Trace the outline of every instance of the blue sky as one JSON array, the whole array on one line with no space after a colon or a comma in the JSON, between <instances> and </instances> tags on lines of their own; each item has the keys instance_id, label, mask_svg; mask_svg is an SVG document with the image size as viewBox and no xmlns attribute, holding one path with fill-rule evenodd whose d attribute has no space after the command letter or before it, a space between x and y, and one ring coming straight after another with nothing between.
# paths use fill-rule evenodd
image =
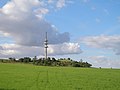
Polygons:
<instances>
[{"instance_id":1,"label":"blue sky","mask_svg":"<svg viewBox=\"0 0 120 90\"><path fill-rule=\"evenodd\" d=\"M118 30L116 30L112 31L111 29L116 27L119 26L120 23L119 23L117 18L119 17L120 13L118 10L120 7L120 5L116 2L119 2L119 0L114 1L108 0L92 0L88 2L82 2L82 0L76 0L72 2L74 3L69 5L68 5L60 11L58 12L51 13L46 16L47 20L48 20L56 25L56 27L60 30L64 32L64 31L68 31L76 37L88 35L92 35L109 34L120 34L120 31ZM60 22L64 22L64 24L62 23ZM108 31L111 30L111 32Z\"/></svg>"},{"instance_id":2,"label":"blue sky","mask_svg":"<svg viewBox=\"0 0 120 90\"><path fill-rule=\"evenodd\" d=\"M1 33L0 39L1 48L6 47L5 51L1 49L1 57L3 58L13 56L17 57L21 57L25 55L19 54L23 52L22 51L18 49L13 49L12 47L21 47L27 48L28 51L29 51L27 46L31 46L34 44L30 44L33 42L37 44L35 41L35 39L41 38L36 34L37 30L36 32L32 31L32 29L29 31L25 30L29 28L30 24L27 25L28 22L23 20L20 22L25 23L26 26L23 25L23 27L19 26L19 24L13 25L7 22L8 21L3 18L11 18L10 16L17 18L17 20L15 20L9 21L12 23L16 22L16 21L21 18L21 17L34 22L33 18L34 16L32 13L31 16L24 17L25 12L29 15L32 12L36 10L37 13L42 22L40 23L43 28L43 29L48 30L48 36L49 34L51 40L51 38L56 38L56 41L55 41L49 40L51 44L55 44L57 46L50 46L50 50L51 55L59 58L60 57L69 57L75 60L80 60L81 58L85 61L92 63L94 67L113 67L120 68L120 10L119 12L120 5L120 1L118 0L56 0L43 0L44 5L42 7L38 2L34 2L37 3L33 8L32 4L28 5L24 5L24 0L20 0L22 1L18 2L15 0L9 1L16 5L17 9L13 7L11 8L4 5L8 4L8 0L0 0L0 4L1 10L0 14L2 19L0 23L5 22L3 23L7 25L0 25L0 29ZM34 29L40 29L39 24L36 22L34 27L31 23L31 29L37 26L38 27ZM21 27L21 32L16 30L11 30L7 27L12 26L9 28L14 29L18 29L18 27ZM32 57L33 54L27 52L24 54ZM60 36L52 36L53 34L51 33L56 33L56 30L59 35ZM26 37L26 41L29 41L25 43L22 43L24 38L22 37ZM39 31L39 35L41 35L44 31L40 30L42 31ZM45 27L50 27L51 32ZM23 6L17 7L18 4L23 5ZM23 34L19 35L19 33L22 33L25 32L24 36ZM21 10L19 13L14 11L18 11L16 10ZM36 51L36 55L41 52ZM26 12L22 11L23 9L28 11ZM37 11L38 7L41 11ZM31 33L36 33L34 34L36 35L31 35ZM26 35L30 36L30 39L29 37L28 39ZM12 48L8 48L9 44ZM65 46L65 50L61 49ZM61 41L61 43L57 42L57 41ZM15 53L15 50L18 52L18 53ZM9 6L12 5L13 4L9 4ZM15 44L13 46L10 44ZM35 50L34 48L30 50ZM9 54L11 52L14 54ZM27 1L31 3L29 0ZM32 9L28 8L32 7ZM4 12L7 11L8 9L8 12ZM15 36L13 35L18 34ZM43 55L42 52L41 55ZM8 51L6 50L9 49Z\"/></svg>"},{"instance_id":3,"label":"blue sky","mask_svg":"<svg viewBox=\"0 0 120 90\"><path fill-rule=\"evenodd\" d=\"M74 3L72 4L71 4L66 7L59 12L53 14L53 13L50 14L50 18L48 14L46 17L47 19L56 25L57 28L59 28L59 30L63 32L66 31L70 32L72 40L71 38L72 43L73 42L77 40L79 38L89 36L106 35L120 35L120 23L118 19L118 18L120 15L119 9L120 7L120 2L119 0L113 1L115 0L89 0L85 2L83 1L85 0L76 0L72 2ZM83 53L77 57L83 57L97 55L97 56L100 55L106 56L112 59L119 59L120 57L120 56L117 56L111 51L110 50L98 49L87 47L81 44L81 46L83 50L85 53ZM60 22L64 22L63 24ZM105 52L107 53L102 53Z\"/></svg>"}]
</instances>

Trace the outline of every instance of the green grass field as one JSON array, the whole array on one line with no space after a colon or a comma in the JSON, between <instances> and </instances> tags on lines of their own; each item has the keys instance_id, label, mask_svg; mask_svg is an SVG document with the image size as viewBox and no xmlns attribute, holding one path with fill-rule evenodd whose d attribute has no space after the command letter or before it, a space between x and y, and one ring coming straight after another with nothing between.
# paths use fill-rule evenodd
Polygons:
<instances>
[{"instance_id":1,"label":"green grass field","mask_svg":"<svg viewBox=\"0 0 120 90\"><path fill-rule=\"evenodd\" d=\"M120 69L104 69L86 68L82 68L64 67L55 67L35 66L28 64L16 64L4 63L0 63L0 90L120 90Z\"/></svg>"}]
</instances>

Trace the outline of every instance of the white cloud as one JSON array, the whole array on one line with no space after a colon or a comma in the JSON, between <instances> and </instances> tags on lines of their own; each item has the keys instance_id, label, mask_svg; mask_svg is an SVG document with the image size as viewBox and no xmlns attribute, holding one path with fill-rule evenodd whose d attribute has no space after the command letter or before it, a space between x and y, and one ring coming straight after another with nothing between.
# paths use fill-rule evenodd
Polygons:
<instances>
[{"instance_id":1,"label":"white cloud","mask_svg":"<svg viewBox=\"0 0 120 90\"><path fill-rule=\"evenodd\" d=\"M48 3L53 3L55 1L53 0L48 0Z\"/></svg>"},{"instance_id":2,"label":"white cloud","mask_svg":"<svg viewBox=\"0 0 120 90\"><path fill-rule=\"evenodd\" d=\"M58 0L56 6L57 8L61 8L65 6L65 0Z\"/></svg>"},{"instance_id":3,"label":"white cloud","mask_svg":"<svg viewBox=\"0 0 120 90\"><path fill-rule=\"evenodd\" d=\"M91 62L94 67L102 67L107 68L105 67L110 68L112 68L110 67L115 68L120 68L120 60L110 60L108 57L104 56L93 56L89 57L89 58Z\"/></svg>"},{"instance_id":4,"label":"white cloud","mask_svg":"<svg viewBox=\"0 0 120 90\"><path fill-rule=\"evenodd\" d=\"M44 48L39 46L23 46L15 44L1 44L0 47L0 57L7 57L5 58L9 57L7 58L11 57L15 57L17 58L27 56L33 57L36 56L44 55ZM80 50L80 45L77 43L62 43L64 44L52 45L47 46L49 47L48 50L48 55L57 55L72 54L78 54L83 52Z\"/></svg>"},{"instance_id":5,"label":"white cloud","mask_svg":"<svg viewBox=\"0 0 120 90\"><path fill-rule=\"evenodd\" d=\"M48 49L49 54L51 55L54 54L52 55L56 54L58 55L71 54L77 54L82 53L82 50L80 50L80 45L77 43L62 43L64 44L54 45L50 45Z\"/></svg>"},{"instance_id":6,"label":"white cloud","mask_svg":"<svg viewBox=\"0 0 120 90\"><path fill-rule=\"evenodd\" d=\"M2 44L1 47L4 48L0 51L1 54L0 54L0 57L3 57L4 58L5 57L5 58L14 57L18 58L18 57L24 57L24 56L32 56L32 57L36 55L41 55L41 53L43 50L42 50L42 47L35 47L35 46L32 46L32 47L31 46L21 46L21 45L16 45L16 44ZM41 50L42 50L42 51ZM38 54L39 53L39 54Z\"/></svg>"},{"instance_id":7,"label":"white cloud","mask_svg":"<svg viewBox=\"0 0 120 90\"><path fill-rule=\"evenodd\" d=\"M45 32L48 32L49 42L51 44L56 44L60 43L69 42L70 39L69 34L68 32L63 33L59 33L57 29L54 27L52 27L53 25L44 19L43 15L47 14L49 11L50 10L46 8L46 5L44 8L44 3L39 1L39 0L13 0L9 2L4 6L3 6L1 15L0 16L0 32L1 30L4 34L12 36L17 44L24 45L32 45L30 46L37 45L43 45L43 43L45 36ZM38 18L38 16L40 17L42 18Z\"/></svg>"},{"instance_id":8,"label":"white cloud","mask_svg":"<svg viewBox=\"0 0 120 90\"><path fill-rule=\"evenodd\" d=\"M83 43L89 46L93 46L92 47L105 49L112 50L117 54L115 55L120 55L120 36L118 35L109 36L105 35L100 35L102 36L93 36L85 37L82 41Z\"/></svg>"},{"instance_id":9,"label":"white cloud","mask_svg":"<svg viewBox=\"0 0 120 90\"><path fill-rule=\"evenodd\" d=\"M45 8L41 8L35 11L38 15L43 14L43 15L48 13L49 11L49 10Z\"/></svg>"},{"instance_id":10,"label":"white cloud","mask_svg":"<svg viewBox=\"0 0 120 90\"><path fill-rule=\"evenodd\" d=\"M1 32L4 37L9 37L9 36L13 38L15 43L6 44L2 43L0 46L0 57L17 57L30 56L32 57L36 55L37 56L42 55L44 54L44 50L43 46L45 37L45 32L48 32L48 39L49 43L48 54L51 55L72 54L81 53L81 52L79 44L75 43L69 43L70 39L70 37L68 32L63 33L59 33L56 27L45 19L44 16L45 15L50 12L51 8L48 7L51 5L51 7L54 3L54 7L61 8L65 6L65 0L59 0L55 2L52 2L52 0L49 0L49 2L37 0L12 0L10 1L0 9L0 34Z\"/></svg>"},{"instance_id":11,"label":"white cloud","mask_svg":"<svg viewBox=\"0 0 120 90\"><path fill-rule=\"evenodd\" d=\"M100 60L104 61L107 60L107 57L103 56L91 56L93 57L89 57L89 59L96 60Z\"/></svg>"}]
</instances>

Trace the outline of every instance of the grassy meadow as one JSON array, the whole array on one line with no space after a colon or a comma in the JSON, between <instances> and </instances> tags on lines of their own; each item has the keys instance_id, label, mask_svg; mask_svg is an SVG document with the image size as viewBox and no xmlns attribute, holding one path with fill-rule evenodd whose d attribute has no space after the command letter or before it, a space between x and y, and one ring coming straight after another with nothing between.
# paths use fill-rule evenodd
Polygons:
<instances>
[{"instance_id":1,"label":"grassy meadow","mask_svg":"<svg viewBox=\"0 0 120 90\"><path fill-rule=\"evenodd\" d=\"M40 66L36 66L29 64L24 64L0 63L0 90L120 90L120 69L105 69L87 68L83 68L65 67L56 67Z\"/></svg>"}]
</instances>

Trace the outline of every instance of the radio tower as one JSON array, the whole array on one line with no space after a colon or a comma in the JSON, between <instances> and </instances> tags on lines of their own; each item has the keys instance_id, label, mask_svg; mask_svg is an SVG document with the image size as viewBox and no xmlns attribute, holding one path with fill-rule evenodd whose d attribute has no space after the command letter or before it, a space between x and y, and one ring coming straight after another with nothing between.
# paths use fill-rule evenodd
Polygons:
<instances>
[{"instance_id":1,"label":"radio tower","mask_svg":"<svg viewBox=\"0 0 120 90\"><path fill-rule=\"evenodd\" d=\"M47 54L48 42L47 36L47 32L46 32L44 44L45 45L44 49L45 47L45 60L47 60Z\"/></svg>"}]
</instances>

